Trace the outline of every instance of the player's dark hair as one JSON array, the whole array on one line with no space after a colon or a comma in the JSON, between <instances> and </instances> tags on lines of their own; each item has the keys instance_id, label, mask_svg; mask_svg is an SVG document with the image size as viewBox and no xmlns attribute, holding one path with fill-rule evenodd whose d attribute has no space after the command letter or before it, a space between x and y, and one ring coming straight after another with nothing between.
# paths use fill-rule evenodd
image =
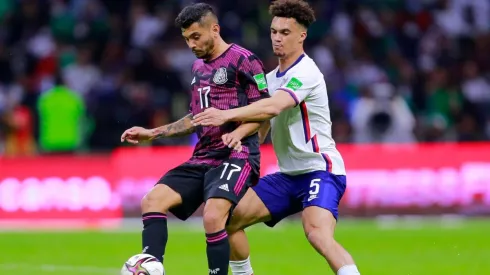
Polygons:
<instances>
[{"instance_id":1,"label":"player's dark hair","mask_svg":"<svg viewBox=\"0 0 490 275\"><path fill-rule=\"evenodd\" d=\"M179 14L175 20L175 25L179 28L185 29L189 27L193 24L197 22L202 24L202 19L209 14L212 14L216 19L216 15L211 5L204 3L197 3L185 7Z\"/></svg>"},{"instance_id":2,"label":"player's dark hair","mask_svg":"<svg viewBox=\"0 0 490 275\"><path fill-rule=\"evenodd\" d=\"M273 17L293 18L301 25L307 28L316 20L315 16L314 11L307 1L301 0L276 0L269 6L269 12Z\"/></svg>"}]
</instances>

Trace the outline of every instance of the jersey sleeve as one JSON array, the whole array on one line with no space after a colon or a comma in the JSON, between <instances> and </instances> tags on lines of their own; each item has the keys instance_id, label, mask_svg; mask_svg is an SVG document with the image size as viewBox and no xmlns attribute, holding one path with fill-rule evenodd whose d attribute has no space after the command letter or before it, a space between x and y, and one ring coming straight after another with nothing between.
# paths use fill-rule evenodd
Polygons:
<instances>
[{"instance_id":1,"label":"jersey sleeve","mask_svg":"<svg viewBox=\"0 0 490 275\"><path fill-rule=\"evenodd\" d=\"M320 83L317 78L312 76L302 75L295 75L293 74L282 86L277 89L284 91L288 93L292 96L296 103L296 105L305 100L310 94Z\"/></svg>"},{"instance_id":2,"label":"jersey sleeve","mask_svg":"<svg viewBox=\"0 0 490 275\"><path fill-rule=\"evenodd\" d=\"M252 103L262 99L270 97L268 90L267 80L266 79L263 65L259 58L254 55L252 55L243 61L239 69L242 76L241 83L245 90L249 103Z\"/></svg>"}]
</instances>

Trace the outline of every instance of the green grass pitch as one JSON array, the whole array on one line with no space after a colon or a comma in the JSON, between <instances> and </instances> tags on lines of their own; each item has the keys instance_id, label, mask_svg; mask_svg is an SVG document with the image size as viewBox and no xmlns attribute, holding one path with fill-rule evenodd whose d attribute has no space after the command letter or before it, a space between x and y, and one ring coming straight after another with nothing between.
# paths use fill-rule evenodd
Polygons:
<instances>
[{"instance_id":1,"label":"green grass pitch","mask_svg":"<svg viewBox=\"0 0 490 275\"><path fill-rule=\"evenodd\" d=\"M383 226L373 220L347 220L340 223L335 236L352 254L357 262L362 274L385 275L413 275L488 274L490 270L490 220L462 220L456 223L446 224L436 220L417 222L397 222ZM81 275L116 274L126 259L140 251L140 233L135 230L131 232L117 231L106 232L100 231L54 232L39 231L11 232L0 232L0 274L22 274L50 275L73 274ZM271 230L259 224L248 231L252 249L252 262L256 275L306 275L333 274L324 260L314 252L305 239L299 222L287 222ZM205 240L202 230L197 227L185 227L180 223L170 222L168 243L165 266L168 275L193 275L206 274Z\"/></svg>"}]
</instances>

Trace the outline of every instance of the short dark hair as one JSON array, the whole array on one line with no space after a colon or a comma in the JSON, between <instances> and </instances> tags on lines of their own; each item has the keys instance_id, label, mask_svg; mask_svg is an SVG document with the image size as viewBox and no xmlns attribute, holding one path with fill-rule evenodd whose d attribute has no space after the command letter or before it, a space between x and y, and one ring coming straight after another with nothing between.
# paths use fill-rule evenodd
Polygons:
<instances>
[{"instance_id":1,"label":"short dark hair","mask_svg":"<svg viewBox=\"0 0 490 275\"><path fill-rule=\"evenodd\" d=\"M202 23L201 21L206 15L211 14L216 17L214 10L211 5L204 3L197 3L185 7L179 14L175 20L175 25L179 28L185 29L191 26L192 24L197 22Z\"/></svg>"},{"instance_id":2,"label":"short dark hair","mask_svg":"<svg viewBox=\"0 0 490 275\"><path fill-rule=\"evenodd\" d=\"M301 25L307 28L316 20L314 12L312 8L309 3L303 0L276 0L269 6L269 12L273 17L293 18Z\"/></svg>"}]
</instances>

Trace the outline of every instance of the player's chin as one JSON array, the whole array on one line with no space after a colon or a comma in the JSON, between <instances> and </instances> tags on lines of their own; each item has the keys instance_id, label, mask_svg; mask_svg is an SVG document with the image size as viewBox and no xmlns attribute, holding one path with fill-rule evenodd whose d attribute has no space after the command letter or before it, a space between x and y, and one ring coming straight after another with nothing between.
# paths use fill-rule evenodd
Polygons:
<instances>
[{"instance_id":1,"label":"player's chin","mask_svg":"<svg viewBox=\"0 0 490 275\"><path fill-rule=\"evenodd\" d=\"M275 56L280 58L285 56L285 53L280 51L274 51L274 54Z\"/></svg>"},{"instance_id":2,"label":"player's chin","mask_svg":"<svg viewBox=\"0 0 490 275\"><path fill-rule=\"evenodd\" d=\"M206 57L206 53L201 51L193 51L194 55L198 58L201 59L205 57Z\"/></svg>"}]
</instances>

